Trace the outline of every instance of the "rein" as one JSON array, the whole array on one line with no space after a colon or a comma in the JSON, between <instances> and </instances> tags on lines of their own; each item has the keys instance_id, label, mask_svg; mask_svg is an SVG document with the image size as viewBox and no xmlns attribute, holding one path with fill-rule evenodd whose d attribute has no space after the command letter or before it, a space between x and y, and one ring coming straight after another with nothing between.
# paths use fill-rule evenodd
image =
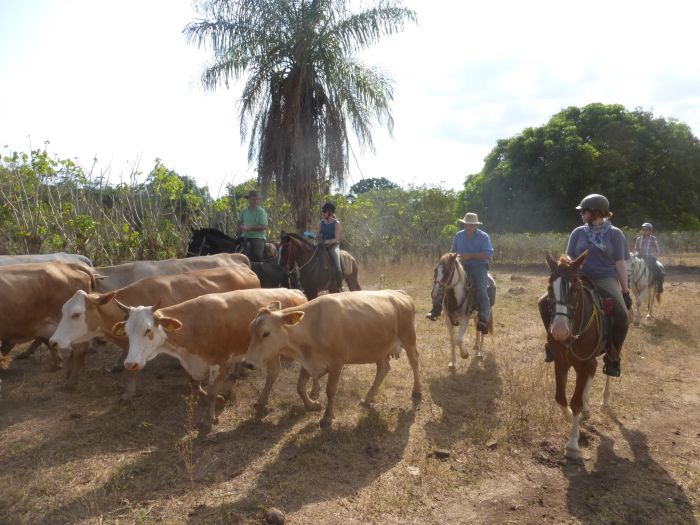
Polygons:
<instances>
[{"instance_id":1,"label":"rein","mask_svg":"<svg viewBox=\"0 0 700 525\"><path fill-rule=\"evenodd\" d=\"M458 284L462 284L461 278L460 280L459 278L455 284L450 284L453 279L455 272L457 272L456 264L461 264L455 258L454 264L450 273L448 277L444 282L434 279L434 284L436 284L441 288L445 290L451 289L452 291ZM465 287L465 295L459 304L455 307L455 311L459 311L466 302L469 296L470 291Z\"/></svg>"},{"instance_id":2,"label":"rein","mask_svg":"<svg viewBox=\"0 0 700 525\"><path fill-rule=\"evenodd\" d=\"M567 354L572 356L579 361L587 361L594 357L597 353L603 341L602 321L599 309L594 300L594 290L582 284L578 278L572 281L572 285L576 284L577 296L581 299L574 304L567 301L569 289L567 285L569 278L561 274L557 276L562 279L561 286L562 301L551 300L552 304L566 306L566 312L554 312L553 317L557 315L565 316L573 321L576 316L576 306L582 307L584 290L589 293L591 300L591 313L587 321L584 326L583 315L579 317L578 330L572 330L573 334L569 336L565 343ZM600 327L598 330L598 341L590 355L584 357L578 356L573 347L578 342L579 338L589 330L593 325L595 321L596 326Z\"/></svg>"}]
</instances>

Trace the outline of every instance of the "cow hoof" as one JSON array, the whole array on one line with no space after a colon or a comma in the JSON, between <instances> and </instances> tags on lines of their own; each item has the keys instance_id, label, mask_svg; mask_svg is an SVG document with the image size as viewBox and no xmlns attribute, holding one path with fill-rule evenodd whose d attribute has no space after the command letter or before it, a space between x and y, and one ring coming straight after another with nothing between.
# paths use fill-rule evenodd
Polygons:
<instances>
[{"instance_id":1,"label":"cow hoof","mask_svg":"<svg viewBox=\"0 0 700 525\"><path fill-rule=\"evenodd\" d=\"M130 403L133 399L134 398L133 394L124 394L120 397L119 402L122 404L126 404Z\"/></svg>"},{"instance_id":2,"label":"cow hoof","mask_svg":"<svg viewBox=\"0 0 700 525\"><path fill-rule=\"evenodd\" d=\"M322 429L328 429L331 427L332 421L331 419L322 418L319 423L319 427Z\"/></svg>"},{"instance_id":3,"label":"cow hoof","mask_svg":"<svg viewBox=\"0 0 700 525\"><path fill-rule=\"evenodd\" d=\"M413 391L412 394L412 398L415 400L420 400L422 399L422 395L421 391Z\"/></svg>"},{"instance_id":4,"label":"cow hoof","mask_svg":"<svg viewBox=\"0 0 700 525\"><path fill-rule=\"evenodd\" d=\"M470 355L468 350L460 350L460 356L462 359L466 359L469 358Z\"/></svg>"},{"instance_id":5,"label":"cow hoof","mask_svg":"<svg viewBox=\"0 0 700 525\"><path fill-rule=\"evenodd\" d=\"M449 372L454 373L455 373L457 368L455 364L450 363L448 366L448 368Z\"/></svg>"}]
</instances>

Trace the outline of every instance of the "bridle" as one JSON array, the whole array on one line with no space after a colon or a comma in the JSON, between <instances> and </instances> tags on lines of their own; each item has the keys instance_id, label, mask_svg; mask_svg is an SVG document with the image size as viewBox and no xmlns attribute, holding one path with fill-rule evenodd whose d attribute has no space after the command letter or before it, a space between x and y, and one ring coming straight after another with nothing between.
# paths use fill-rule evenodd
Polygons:
<instances>
[{"instance_id":1,"label":"bridle","mask_svg":"<svg viewBox=\"0 0 700 525\"><path fill-rule=\"evenodd\" d=\"M461 279L454 279L455 274L457 271L457 265L462 263L460 263L455 256L453 259L453 266L447 278L443 281L437 280L437 271L440 264L439 262L434 271L434 276L433 283L439 287L444 291L455 288L461 283ZM470 291L466 286L465 293L463 298L455 308L455 311L461 309L469 297Z\"/></svg>"},{"instance_id":2,"label":"bridle","mask_svg":"<svg viewBox=\"0 0 700 525\"><path fill-rule=\"evenodd\" d=\"M550 285L548 291L548 299L553 310L552 319L558 315L566 317L571 320L572 326L569 337L564 343L566 348L571 355L578 360L585 361L594 357L603 341L603 334L599 310L594 301L591 300L591 314L584 326L583 314L579 316L578 329L573 330L574 320L576 316L577 308L582 308L584 289L589 291L592 299L594 291L583 284L578 274L567 272L560 272L556 270L550 276ZM583 334L587 332L595 321L598 327L598 341L591 354L584 358L577 355L573 348L573 346ZM556 299L553 288L554 282L559 279L560 300ZM556 311L557 304L566 308L563 312ZM570 292L573 287L579 292L570 297Z\"/></svg>"}]
</instances>

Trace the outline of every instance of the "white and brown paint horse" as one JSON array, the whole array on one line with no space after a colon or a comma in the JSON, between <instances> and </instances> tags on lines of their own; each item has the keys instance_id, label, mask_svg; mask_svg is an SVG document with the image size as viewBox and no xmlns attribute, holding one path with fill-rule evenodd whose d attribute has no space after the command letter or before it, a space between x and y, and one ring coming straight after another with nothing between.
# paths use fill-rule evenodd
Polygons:
<instances>
[{"instance_id":1,"label":"white and brown paint horse","mask_svg":"<svg viewBox=\"0 0 700 525\"><path fill-rule=\"evenodd\" d=\"M645 298L647 299L647 311L646 320L652 319L653 315L654 297L657 303L661 303L661 294L656 288L656 282L652 270L644 259L633 254L627 263L629 286L636 298L636 306L634 318L634 325L639 326L641 319L641 306L644 302Z\"/></svg>"},{"instance_id":2,"label":"white and brown paint horse","mask_svg":"<svg viewBox=\"0 0 700 525\"><path fill-rule=\"evenodd\" d=\"M474 298L475 294L471 293L471 280L459 261L459 253L446 253L440 259L434 270L434 279L431 297L435 300L440 292L444 290L443 301L443 313L450 336L451 350L451 359L448 367L453 373L456 369L456 346L460 348L460 355L464 360L470 356L464 345L464 337L468 330L469 321L473 318L475 327L479 319ZM485 336L475 329L475 337L473 350L477 351L477 357L483 358L483 346ZM493 308L489 321L489 334L493 335ZM459 324L459 333L455 338L455 323Z\"/></svg>"},{"instance_id":3,"label":"white and brown paint horse","mask_svg":"<svg viewBox=\"0 0 700 525\"><path fill-rule=\"evenodd\" d=\"M555 399L565 417L572 425L565 451L566 458L580 459L580 450L578 442L580 421L589 417L591 409L589 404L592 382L597 369L597 357L604 353L605 345L603 334L603 315L596 304L593 285L580 279L579 270L587 255L587 250L571 262L564 254L557 262L548 252L545 257L551 273L549 278L548 297L552 307L548 332L548 340L554 353L555 383ZM572 366L576 374L575 389L567 405L566 392L568 373ZM608 407L610 395L610 377L606 375L606 381L602 405Z\"/></svg>"}]
</instances>

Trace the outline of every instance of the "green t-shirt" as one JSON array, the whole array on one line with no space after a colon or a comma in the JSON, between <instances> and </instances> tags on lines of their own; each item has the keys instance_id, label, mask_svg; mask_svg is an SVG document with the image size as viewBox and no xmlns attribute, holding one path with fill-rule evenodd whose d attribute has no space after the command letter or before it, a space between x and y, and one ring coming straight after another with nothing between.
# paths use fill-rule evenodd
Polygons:
<instances>
[{"instance_id":1,"label":"green t-shirt","mask_svg":"<svg viewBox=\"0 0 700 525\"><path fill-rule=\"evenodd\" d=\"M266 211L262 207L257 207L253 209L248 207L244 208L240 216L240 223L245 226L256 226L261 225L268 226L268 219ZM266 239L265 231L246 231L241 235L246 238L257 238Z\"/></svg>"}]
</instances>

